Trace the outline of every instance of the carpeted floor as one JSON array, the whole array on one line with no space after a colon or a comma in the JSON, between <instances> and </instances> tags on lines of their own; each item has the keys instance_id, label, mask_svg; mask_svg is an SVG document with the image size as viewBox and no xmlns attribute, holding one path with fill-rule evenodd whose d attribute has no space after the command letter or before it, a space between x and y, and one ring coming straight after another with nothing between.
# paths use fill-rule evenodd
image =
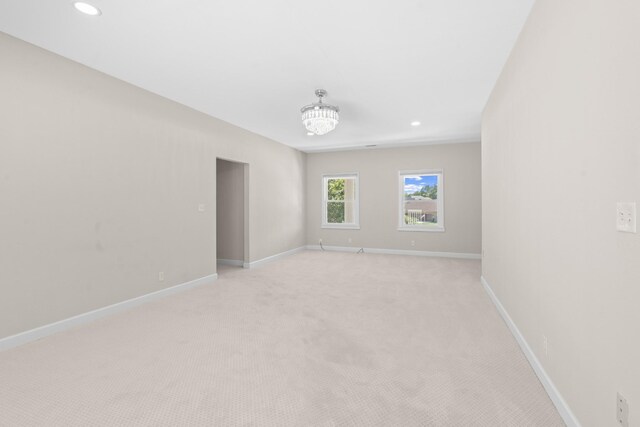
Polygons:
<instances>
[{"instance_id":1,"label":"carpeted floor","mask_svg":"<svg viewBox=\"0 0 640 427\"><path fill-rule=\"evenodd\" d=\"M563 426L563 422L479 282L480 262L472 260L306 251L252 270L221 268L218 282L172 296L0 354L0 426L493 426Z\"/></svg>"}]
</instances>

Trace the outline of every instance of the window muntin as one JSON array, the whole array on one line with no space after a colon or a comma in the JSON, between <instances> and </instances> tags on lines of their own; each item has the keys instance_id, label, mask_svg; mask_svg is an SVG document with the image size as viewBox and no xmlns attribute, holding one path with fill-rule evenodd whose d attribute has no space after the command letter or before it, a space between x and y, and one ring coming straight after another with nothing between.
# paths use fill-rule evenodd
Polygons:
<instances>
[{"instance_id":1,"label":"window muntin","mask_svg":"<svg viewBox=\"0 0 640 427\"><path fill-rule=\"evenodd\" d=\"M400 195L399 208L399 230L426 231L444 231L444 215L443 208L444 186L442 170L422 170L420 171L400 171L399 176L399 191Z\"/></svg>"},{"instance_id":2,"label":"window muntin","mask_svg":"<svg viewBox=\"0 0 640 427\"><path fill-rule=\"evenodd\" d=\"M322 226L325 228L359 228L358 178L358 174L352 173L348 174L323 175L323 203L322 207L323 211L322 217L323 221Z\"/></svg>"}]
</instances>

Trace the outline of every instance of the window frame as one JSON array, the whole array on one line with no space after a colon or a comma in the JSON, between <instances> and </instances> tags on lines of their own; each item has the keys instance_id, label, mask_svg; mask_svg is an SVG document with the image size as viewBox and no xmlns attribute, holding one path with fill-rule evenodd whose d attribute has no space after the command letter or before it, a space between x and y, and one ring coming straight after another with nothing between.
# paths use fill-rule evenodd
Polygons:
<instances>
[{"instance_id":1,"label":"window frame","mask_svg":"<svg viewBox=\"0 0 640 427\"><path fill-rule=\"evenodd\" d=\"M402 170L398 172L399 193L398 206L398 231L438 232L445 232L444 219L444 173L443 169L421 169L419 170ZM438 185L437 214L438 222L434 225L408 225L404 223L404 177L408 175L434 175L438 176Z\"/></svg>"},{"instance_id":2,"label":"window frame","mask_svg":"<svg viewBox=\"0 0 640 427\"><path fill-rule=\"evenodd\" d=\"M350 172L348 173L340 173L322 174L321 187L322 196L321 211L322 209L321 216L322 219L321 228L332 229L360 229L359 214L359 172ZM353 205L354 209L354 223L328 223L327 218L328 191L327 191L329 179L343 179L346 178L355 180L355 185Z\"/></svg>"}]
</instances>

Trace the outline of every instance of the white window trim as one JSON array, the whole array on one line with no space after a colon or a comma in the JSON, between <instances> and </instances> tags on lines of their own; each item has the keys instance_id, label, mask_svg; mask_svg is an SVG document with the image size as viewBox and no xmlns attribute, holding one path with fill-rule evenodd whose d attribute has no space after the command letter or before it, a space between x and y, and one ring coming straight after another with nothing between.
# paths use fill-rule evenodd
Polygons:
<instances>
[{"instance_id":1,"label":"white window trim","mask_svg":"<svg viewBox=\"0 0 640 427\"><path fill-rule=\"evenodd\" d=\"M322 212L321 215L322 221L321 228L332 229L360 229L359 218L359 173L355 172L351 172L349 173L323 174L321 183L322 187L322 201L321 208ZM354 223L345 223L341 224L335 223L327 223L327 211L326 207L328 202L326 189L328 180L337 178L355 178L355 188L354 211Z\"/></svg>"},{"instance_id":2,"label":"white window trim","mask_svg":"<svg viewBox=\"0 0 640 427\"><path fill-rule=\"evenodd\" d=\"M398 206L398 231L436 232L445 232L444 221L444 173L443 169L422 169L420 170L403 170L398 172L399 193ZM438 175L438 196L437 201L438 219L438 223L432 226L418 225L408 225L404 224L404 181L403 177L406 175Z\"/></svg>"}]
</instances>

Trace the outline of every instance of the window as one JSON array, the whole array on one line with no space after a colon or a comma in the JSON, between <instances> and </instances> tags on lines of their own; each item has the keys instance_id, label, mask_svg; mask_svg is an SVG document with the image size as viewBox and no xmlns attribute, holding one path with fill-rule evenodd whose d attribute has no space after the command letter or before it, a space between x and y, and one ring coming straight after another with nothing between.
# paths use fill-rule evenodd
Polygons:
<instances>
[{"instance_id":1,"label":"window","mask_svg":"<svg viewBox=\"0 0 640 427\"><path fill-rule=\"evenodd\" d=\"M322 228L342 228L359 229L358 183L358 173L350 173L348 174L323 175L323 201Z\"/></svg>"},{"instance_id":2,"label":"window","mask_svg":"<svg viewBox=\"0 0 640 427\"><path fill-rule=\"evenodd\" d=\"M399 207L399 230L422 231L444 231L444 224L443 199L444 191L442 170L423 170L421 171L400 171L399 176L399 192L400 196Z\"/></svg>"}]
</instances>

